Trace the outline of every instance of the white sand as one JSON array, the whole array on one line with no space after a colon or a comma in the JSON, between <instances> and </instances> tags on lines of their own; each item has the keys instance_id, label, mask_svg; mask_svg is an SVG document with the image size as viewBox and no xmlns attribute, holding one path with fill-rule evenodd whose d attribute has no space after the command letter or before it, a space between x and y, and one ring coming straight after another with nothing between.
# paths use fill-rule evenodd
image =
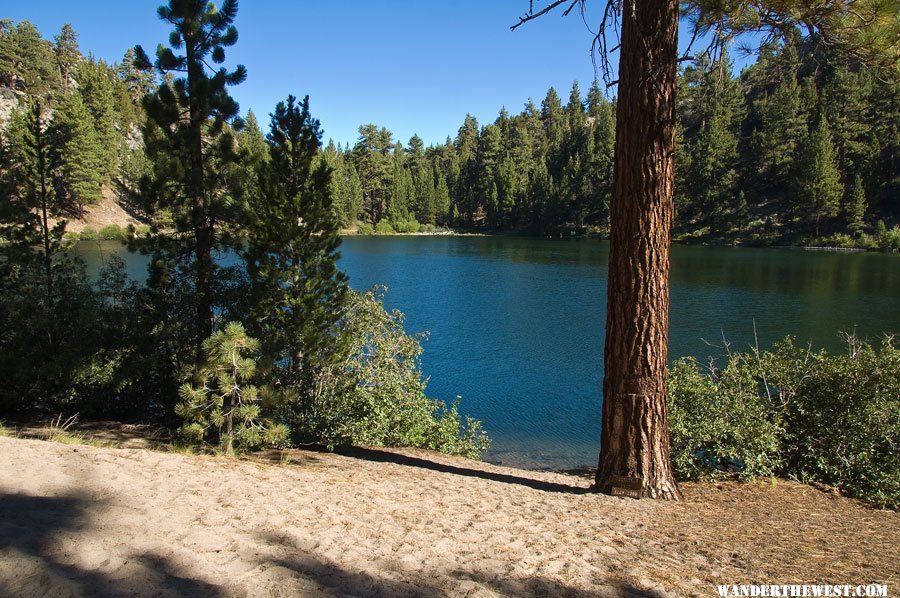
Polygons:
<instances>
[{"instance_id":1,"label":"white sand","mask_svg":"<svg viewBox=\"0 0 900 598\"><path fill-rule=\"evenodd\" d=\"M675 538L664 523L698 506L614 498L582 492L589 480L559 474L518 471L419 451L376 451L357 457L294 451L295 462L287 465L155 452L139 449L106 449L0 437L0 595L5 596L181 596L305 596L532 595L549 596L714 595L713 581L754 573L752 567L712 548L701 550L691 538Z\"/></svg>"}]
</instances>

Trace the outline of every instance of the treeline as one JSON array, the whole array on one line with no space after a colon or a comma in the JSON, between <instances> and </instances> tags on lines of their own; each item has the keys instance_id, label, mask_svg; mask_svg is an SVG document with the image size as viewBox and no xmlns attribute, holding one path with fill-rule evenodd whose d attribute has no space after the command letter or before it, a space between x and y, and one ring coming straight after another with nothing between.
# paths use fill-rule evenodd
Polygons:
<instances>
[{"instance_id":1,"label":"treeline","mask_svg":"<svg viewBox=\"0 0 900 598\"><path fill-rule=\"evenodd\" d=\"M251 114L246 127L227 89L244 81L247 69L211 67L225 62L225 49L236 43L236 1L226 0L219 5L170 1L158 14L174 26L169 47L161 46L152 60L138 45L126 55L124 66L108 66L80 55L71 28L65 27L54 45L40 39L32 25L4 23L0 47L4 57L0 72L20 106L14 113L0 150L0 415L76 413L90 417L154 419L177 428L184 439L218 444L226 451L295 443L408 445L477 457L489 442L477 422L460 417L457 407L427 398L419 363L420 339L404 332L402 314L385 311L378 291L354 293L337 267L340 223L333 208L333 171L322 156L320 123L310 114L308 99L289 97L275 106L265 136ZM128 280L121 259L110 259L96 279L88 278L83 263L69 255L64 236L67 218L95 199L109 183L119 183L148 216L150 224L140 245L151 257L146 280L141 285ZM128 96L121 110L114 99Z\"/></svg>"},{"instance_id":2,"label":"treeline","mask_svg":"<svg viewBox=\"0 0 900 598\"><path fill-rule=\"evenodd\" d=\"M736 77L727 53L712 61L702 60L680 72L679 143L677 157L677 235L711 242L810 243L825 234L852 235L834 241L872 243L889 240L882 222L879 239L864 234L877 231L880 219L892 225L898 219L898 150L900 150L900 86L881 81L859 65L847 65L820 43L802 42L799 36L762 47L759 60ZM494 122L482 126L468 115L454 138L441 145L424 148L420 137L411 138L405 147L390 132L373 124L361 126L359 141L352 147L329 146L326 155L336 170L335 192L340 216L348 226L360 220L367 231L371 226L405 231L416 224L546 233L609 231L615 101L608 101L596 81L584 97L576 81L565 104L552 87L538 107L530 100L517 116L502 110Z\"/></svg>"},{"instance_id":3,"label":"treeline","mask_svg":"<svg viewBox=\"0 0 900 598\"><path fill-rule=\"evenodd\" d=\"M824 45L796 36L762 46L758 61L735 77L728 53L684 68L680 74L676 236L715 244L728 242L884 246L900 245L900 229L889 230L898 221L900 86L880 80L860 65L849 64ZM343 226L366 232L405 232L447 227L542 234L608 233L616 106L595 81L585 95L575 82L565 103L552 87L538 106L530 99L518 115L502 109L494 122L482 125L468 115L454 137L429 148L415 134L405 145L382 126L364 124L354 146L329 144L320 157L335 171L331 184L335 214ZM46 102L52 112L53 184L73 215L99 198L102 189L112 185L124 195L135 194L146 169L140 131L145 119L140 100L153 90L159 75L136 68L132 49L113 66L80 53L75 32L68 24L49 42L27 20L16 24L0 21L0 85ZM252 111L237 141L252 152L261 150L264 135ZM15 140L22 127L21 111L15 113L5 135Z\"/></svg>"}]
</instances>

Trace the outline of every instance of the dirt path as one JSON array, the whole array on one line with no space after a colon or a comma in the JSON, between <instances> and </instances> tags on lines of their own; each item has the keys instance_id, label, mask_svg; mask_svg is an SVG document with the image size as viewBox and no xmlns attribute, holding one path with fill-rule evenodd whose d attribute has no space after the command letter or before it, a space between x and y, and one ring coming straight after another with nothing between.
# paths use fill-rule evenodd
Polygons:
<instances>
[{"instance_id":1,"label":"dirt path","mask_svg":"<svg viewBox=\"0 0 900 598\"><path fill-rule=\"evenodd\" d=\"M673 504L614 498L585 492L589 480L572 476L515 470L418 451L358 450L344 456L291 450L292 462L240 461L130 449L109 449L0 437L0 596L136 595L263 596L330 595L377 596L507 595L576 596L715 595L716 583L888 583L890 595L900 590L896 546L900 525L898 513L870 509L854 501L794 483L685 485L686 502Z\"/></svg>"}]
</instances>

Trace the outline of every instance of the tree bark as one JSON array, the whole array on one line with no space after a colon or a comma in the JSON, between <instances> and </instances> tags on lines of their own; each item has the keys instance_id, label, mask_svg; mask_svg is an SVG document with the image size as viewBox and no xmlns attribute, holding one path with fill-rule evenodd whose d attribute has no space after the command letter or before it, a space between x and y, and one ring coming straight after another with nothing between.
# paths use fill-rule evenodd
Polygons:
<instances>
[{"instance_id":1,"label":"tree bark","mask_svg":"<svg viewBox=\"0 0 900 598\"><path fill-rule=\"evenodd\" d=\"M680 500L681 496L671 469L667 420L666 387L669 287L669 253L673 212L676 75L678 0L626 0L622 8L622 28L616 120L614 186L611 207L611 225L601 443L596 489L607 494Z\"/></svg>"}]
</instances>

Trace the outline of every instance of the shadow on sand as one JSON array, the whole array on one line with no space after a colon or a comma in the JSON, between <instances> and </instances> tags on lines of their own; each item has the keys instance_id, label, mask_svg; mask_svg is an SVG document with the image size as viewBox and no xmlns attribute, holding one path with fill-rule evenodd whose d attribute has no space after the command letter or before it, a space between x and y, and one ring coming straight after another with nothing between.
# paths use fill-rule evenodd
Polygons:
<instances>
[{"instance_id":1,"label":"shadow on sand","mask_svg":"<svg viewBox=\"0 0 900 598\"><path fill-rule=\"evenodd\" d=\"M527 471L523 469L523 475L517 475L483 470L442 463L421 457L416 457L379 449L363 447L343 447L336 449L336 453L348 457L376 462L382 462L426 469L434 471L510 484L516 484L542 491L572 494L588 494L593 492L593 488L583 486L544 481L536 478L527 477Z\"/></svg>"}]
</instances>

